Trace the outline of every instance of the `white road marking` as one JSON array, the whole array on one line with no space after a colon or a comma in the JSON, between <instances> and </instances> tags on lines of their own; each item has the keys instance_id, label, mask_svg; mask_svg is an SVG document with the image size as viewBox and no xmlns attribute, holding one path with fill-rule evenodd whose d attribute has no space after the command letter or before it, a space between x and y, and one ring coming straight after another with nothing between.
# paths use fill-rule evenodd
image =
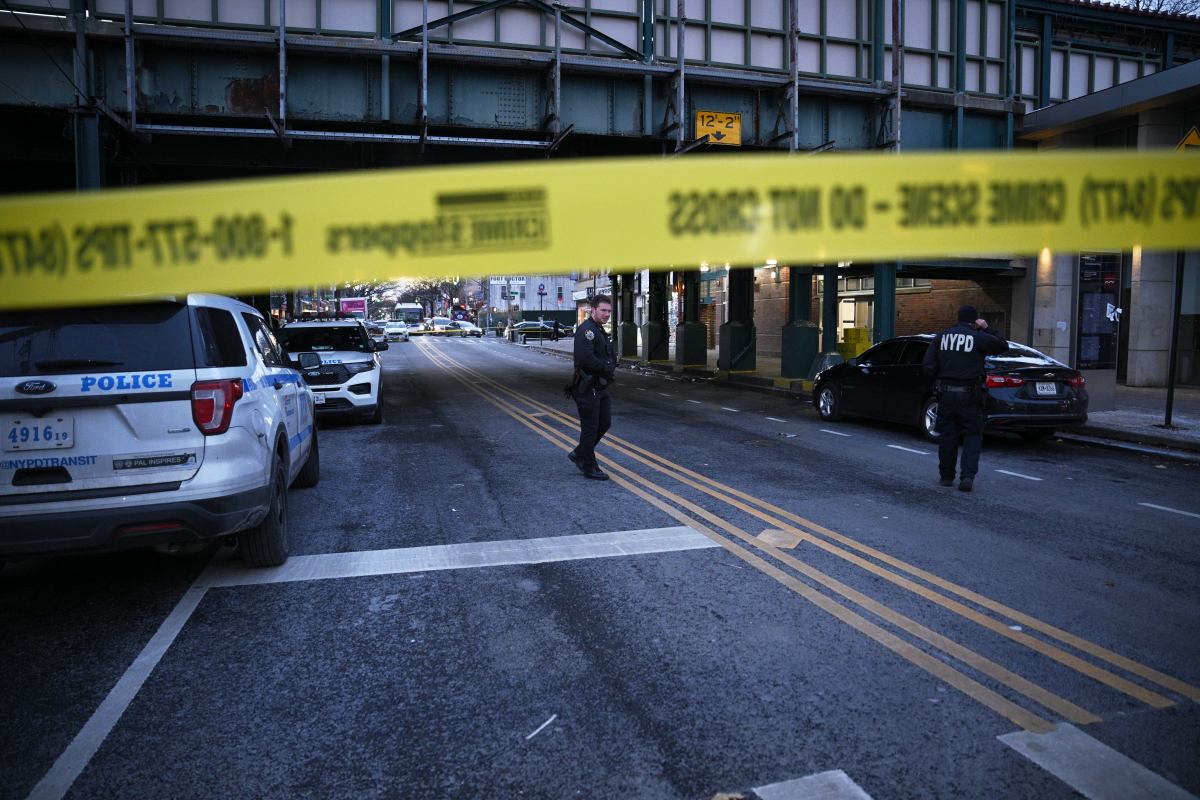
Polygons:
<instances>
[{"instance_id":1,"label":"white road marking","mask_svg":"<svg viewBox=\"0 0 1200 800\"><path fill-rule=\"evenodd\" d=\"M535 730L525 737L526 742L530 740L549 725L557 718L557 714L554 714Z\"/></svg>"},{"instance_id":2,"label":"white road marking","mask_svg":"<svg viewBox=\"0 0 1200 800\"><path fill-rule=\"evenodd\" d=\"M702 404L701 401L694 400L692 399L688 399L687 402L695 404Z\"/></svg>"},{"instance_id":3,"label":"white road marking","mask_svg":"<svg viewBox=\"0 0 1200 800\"><path fill-rule=\"evenodd\" d=\"M870 796L841 770L833 770L795 779L752 789L762 800L871 800Z\"/></svg>"},{"instance_id":4,"label":"white road marking","mask_svg":"<svg viewBox=\"0 0 1200 800\"><path fill-rule=\"evenodd\" d=\"M723 410L735 413L739 413L741 412L737 409L726 407L721 407L721 410Z\"/></svg>"},{"instance_id":5,"label":"white road marking","mask_svg":"<svg viewBox=\"0 0 1200 800\"><path fill-rule=\"evenodd\" d=\"M30 800L57 800L63 798L112 730L203 598L207 590L200 577L183 596L170 614L106 697L45 775L29 794Z\"/></svg>"},{"instance_id":6,"label":"white road marking","mask_svg":"<svg viewBox=\"0 0 1200 800\"><path fill-rule=\"evenodd\" d=\"M236 586L433 571L464 568L528 564L711 548L720 546L691 528L681 526L666 528L563 536L532 539L466 543L292 557L282 567L248 570L233 562L216 565L208 571L207 585L213 587Z\"/></svg>"},{"instance_id":7,"label":"white road marking","mask_svg":"<svg viewBox=\"0 0 1200 800\"><path fill-rule=\"evenodd\" d=\"M851 434L844 433L828 429L818 429L822 432L838 436L847 437L847 438L851 437Z\"/></svg>"},{"instance_id":8,"label":"white road marking","mask_svg":"<svg viewBox=\"0 0 1200 800\"><path fill-rule=\"evenodd\" d=\"M996 472L1007 475L1032 481L1042 481L1043 479L1036 477L1002 469L995 469Z\"/></svg>"},{"instance_id":9,"label":"white road marking","mask_svg":"<svg viewBox=\"0 0 1200 800\"><path fill-rule=\"evenodd\" d=\"M1200 514L1167 507L1155 504L1142 502L1137 505L1173 513L1183 515L1195 518L1200 518Z\"/></svg>"},{"instance_id":10,"label":"white road marking","mask_svg":"<svg viewBox=\"0 0 1200 800\"><path fill-rule=\"evenodd\" d=\"M90 718L29 795L29 800L61 800L90 762L206 594L208 589L295 581L432 571L450 569L536 563L717 548L718 544L687 526L494 542L485 542L308 556L293 556L284 566L267 569L247 569L231 561L210 565L189 589L151 639Z\"/></svg>"},{"instance_id":11,"label":"white road marking","mask_svg":"<svg viewBox=\"0 0 1200 800\"><path fill-rule=\"evenodd\" d=\"M662 396L667 397L671 397L672 395L668 393L660 392L656 393Z\"/></svg>"},{"instance_id":12,"label":"white road marking","mask_svg":"<svg viewBox=\"0 0 1200 800\"><path fill-rule=\"evenodd\" d=\"M1050 732L1039 734L1021 731L999 736L999 740L1047 771L1090 800L1196 800L1195 796L1120 753L1064 722Z\"/></svg>"},{"instance_id":13,"label":"white road marking","mask_svg":"<svg viewBox=\"0 0 1200 800\"><path fill-rule=\"evenodd\" d=\"M922 455L933 455L929 452L915 449L897 445L887 445L887 447L911 453Z\"/></svg>"},{"instance_id":14,"label":"white road marking","mask_svg":"<svg viewBox=\"0 0 1200 800\"><path fill-rule=\"evenodd\" d=\"M766 419L776 422L783 423L787 423L788 420L778 418L770 416L767 416Z\"/></svg>"}]
</instances>

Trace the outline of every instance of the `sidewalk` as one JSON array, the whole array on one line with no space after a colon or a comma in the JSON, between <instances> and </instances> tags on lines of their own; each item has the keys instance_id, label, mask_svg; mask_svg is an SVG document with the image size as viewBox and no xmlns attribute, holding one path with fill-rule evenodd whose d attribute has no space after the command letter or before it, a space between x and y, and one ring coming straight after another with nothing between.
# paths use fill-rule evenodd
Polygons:
<instances>
[{"instance_id":1,"label":"sidewalk","mask_svg":"<svg viewBox=\"0 0 1200 800\"><path fill-rule=\"evenodd\" d=\"M1171 429L1163 429L1166 389L1118 386L1116 392L1116 410L1090 413L1087 426L1062 434L1064 438L1098 444L1117 442L1200 453L1200 389L1192 387L1176 387ZM808 401L812 387L809 381L780 378L780 359L758 357L754 374L730 374L717 370L717 350L708 350L708 365L678 369L673 362L644 362L639 359L622 359L623 366L691 376L756 391L788 394ZM570 358L573 344L569 338L555 342L531 342L526 346Z\"/></svg>"}]
</instances>

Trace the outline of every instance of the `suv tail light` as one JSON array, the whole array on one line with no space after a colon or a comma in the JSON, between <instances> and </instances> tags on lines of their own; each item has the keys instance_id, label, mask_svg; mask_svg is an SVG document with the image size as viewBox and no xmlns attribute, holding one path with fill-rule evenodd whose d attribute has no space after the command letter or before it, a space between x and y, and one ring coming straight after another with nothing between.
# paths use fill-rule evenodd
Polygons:
<instances>
[{"instance_id":1,"label":"suv tail light","mask_svg":"<svg viewBox=\"0 0 1200 800\"><path fill-rule=\"evenodd\" d=\"M986 385L990 388L1015 387L1024 385L1025 381L1023 378L1006 376L993 374L988 374L986 378Z\"/></svg>"},{"instance_id":2,"label":"suv tail light","mask_svg":"<svg viewBox=\"0 0 1200 800\"><path fill-rule=\"evenodd\" d=\"M1085 384L1085 379L1081 374L1076 374L1065 381L1067 385L1073 388L1082 388Z\"/></svg>"},{"instance_id":3,"label":"suv tail light","mask_svg":"<svg viewBox=\"0 0 1200 800\"><path fill-rule=\"evenodd\" d=\"M217 435L226 432L229 427L235 402L243 396L243 385L241 379L227 379L223 380L199 381L192 384L191 397L193 419L203 435Z\"/></svg>"}]
</instances>

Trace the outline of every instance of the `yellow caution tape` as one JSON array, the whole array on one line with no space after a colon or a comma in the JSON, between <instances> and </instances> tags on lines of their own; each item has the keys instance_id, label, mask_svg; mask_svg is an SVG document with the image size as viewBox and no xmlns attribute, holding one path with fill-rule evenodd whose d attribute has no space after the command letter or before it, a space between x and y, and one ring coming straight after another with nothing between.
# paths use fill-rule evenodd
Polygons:
<instances>
[{"instance_id":1,"label":"yellow caution tape","mask_svg":"<svg viewBox=\"0 0 1200 800\"><path fill-rule=\"evenodd\" d=\"M1200 247L1200 159L1186 153L1057 152L1043 153L788 155L584 160L414 169L11 198L0 201L0 308L77 304L198 291L238 294L278 288L416 276L564 273L580 269L697 268L702 262L746 266L774 259L784 264L911 259L1105 249L1177 250Z\"/></svg>"}]
</instances>

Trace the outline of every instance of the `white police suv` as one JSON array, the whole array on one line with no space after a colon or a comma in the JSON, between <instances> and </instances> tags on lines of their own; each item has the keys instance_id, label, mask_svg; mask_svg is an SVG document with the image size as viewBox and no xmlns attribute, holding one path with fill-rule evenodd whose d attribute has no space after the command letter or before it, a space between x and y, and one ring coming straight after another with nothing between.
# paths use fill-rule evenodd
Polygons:
<instances>
[{"instance_id":1,"label":"white police suv","mask_svg":"<svg viewBox=\"0 0 1200 800\"><path fill-rule=\"evenodd\" d=\"M381 386L381 360L377 352L388 349L387 341L375 343L360 320L349 318L322 318L292 322L282 327L281 338L288 356L314 394L316 413L320 416L358 416L373 424L382 423ZM303 353L315 353L320 359L319 365L301 369L298 359Z\"/></svg>"},{"instance_id":2,"label":"white police suv","mask_svg":"<svg viewBox=\"0 0 1200 800\"><path fill-rule=\"evenodd\" d=\"M289 553L287 490L290 485L315 486L319 479L319 456L312 395L296 370L290 368L263 317L253 307L225 297L197 294L175 300L86 308L0 312L0 559L184 542L236 534L240 555L252 566L282 565Z\"/></svg>"}]
</instances>

